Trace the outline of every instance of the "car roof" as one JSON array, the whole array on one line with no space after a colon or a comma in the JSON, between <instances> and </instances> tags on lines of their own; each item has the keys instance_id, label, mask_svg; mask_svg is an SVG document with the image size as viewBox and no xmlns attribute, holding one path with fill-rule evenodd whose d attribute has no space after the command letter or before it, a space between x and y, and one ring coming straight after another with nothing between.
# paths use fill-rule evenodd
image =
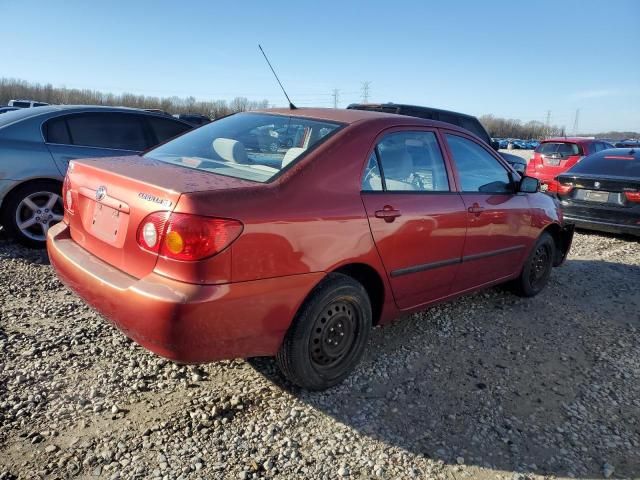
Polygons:
<instances>
[{"instance_id":1,"label":"car roof","mask_svg":"<svg viewBox=\"0 0 640 480\"><path fill-rule=\"evenodd\" d=\"M444 113L472 119L477 119L473 115L455 111L420 105L406 104L388 102L386 103L373 103L359 104L357 103L351 104L347 107L348 109L371 108L394 108L409 109L431 111L439 113Z\"/></svg>"},{"instance_id":2,"label":"car roof","mask_svg":"<svg viewBox=\"0 0 640 480\"><path fill-rule=\"evenodd\" d=\"M50 116L56 113L73 113L96 112L110 112L133 113L161 118L170 118L175 121L191 126L188 122L156 112L150 112L142 109L127 107L99 106L94 105L50 105L36 107L19 109L2 115L2 122L0 122L0 127L7 127L10 125L30 119L37 116L49 115ZM16 112L20 114L16 117L11 115Z\"/></svg>"},{"instance_id":3,"label":"car roof","mask_svg":"<svg viewBox=\"0 0 640 480\"><path fill-rule=\"evenodd\" d=\"M445 128L462 132L468 133L468 131L457 126L449 123L405 115L375 111L351 109L313 108L298 108L294 109L284 108L257 110L256 112L282 115L321 120L346 124L352 124L370 121L387 121L389 125L418 125Z\"/></svg>"},{"instance_id":4,"label":"car roof","mask_svg":"<svg viewBox=\"0 0 640 480\"><path fill-rule=\"evenodd\" d=\"M539 143L558 142L568 142L581 144L582 143L598 142L597 141L603 142L603 140L599 140L594 138L576 137L557 137L553 138L545 139Z\"/></svg>"}]
</instances>

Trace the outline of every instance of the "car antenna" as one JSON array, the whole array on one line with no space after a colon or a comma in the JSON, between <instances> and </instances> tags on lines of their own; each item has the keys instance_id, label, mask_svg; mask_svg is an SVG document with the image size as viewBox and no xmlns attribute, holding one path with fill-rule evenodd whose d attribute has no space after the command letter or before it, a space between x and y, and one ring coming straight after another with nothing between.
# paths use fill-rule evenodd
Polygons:
<instances>
[{"instance_id":1,"label":"car antenna","mask_svg":"<svg viewBox=\"0 0 640 480\"><path fill-rule=\"evenodd\" d=\"M298 108L291 102L291 101L286 92L276 73L271 64L267 56L262 48L260 44L259 43L259 48L263 55L267 63L274 75L284 94L286 98L289 103L289 108L293 110Z\"/></svg>"}]
</instances>

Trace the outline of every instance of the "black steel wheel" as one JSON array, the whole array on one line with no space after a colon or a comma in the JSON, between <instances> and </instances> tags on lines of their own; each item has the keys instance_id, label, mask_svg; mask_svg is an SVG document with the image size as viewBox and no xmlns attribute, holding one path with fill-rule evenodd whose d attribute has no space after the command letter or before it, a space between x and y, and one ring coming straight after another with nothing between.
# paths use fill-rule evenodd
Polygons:
<instances>
[{"instance_id":1,"label":"black steel wheel","mask_svg":"<svg viewBox=\"0 0 640 480\"><path fill-rule=\"evenodd\" d=\"M545 287L549 280L553 266L553 261L555 254L555 242L549 233L544 232L538 239L524 265L521 274L513 283L514 289L518 295L528 297L534 296L541 292Z\"/></svg>"},{"instance_id":2,"label":"black steel wheel","mask_svg":"<svg viewBox=\"0 0 640 480\"><path fill-rule=\"evenodd\" d=\"M371 305L367 294L362 285L352 278L341 274L329 274L311 293L298 312L287 333L276 358L279 368L290 381L304 388L315 390L323 390L339 383L347 377L362 357L372 323Z\"/></svg>"}]
</instances>

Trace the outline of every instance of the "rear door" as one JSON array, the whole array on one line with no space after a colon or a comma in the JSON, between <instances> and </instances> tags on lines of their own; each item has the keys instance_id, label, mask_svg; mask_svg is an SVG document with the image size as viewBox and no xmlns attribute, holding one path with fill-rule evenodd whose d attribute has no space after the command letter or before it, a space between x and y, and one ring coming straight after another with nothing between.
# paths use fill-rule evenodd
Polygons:
<instances>
[{"instance_id":1,"label":"rear door","mask_svg":"<svg viewBox=\"0 0 640 480\"><path fill-rule=\"evenodd\" d=\"M487 284L514 274L521 268L523 259L530 245L531 219L528 200L525 194L516 194L508 168L497 158L494 152L470 137L459 133L448 132L444 135L455 172L461 196L467 211L467 231L462 260L454 286L457 293Z\"/></svg>"},{"instance_id":2,"label":"rear door","mask_svg":"<svg viewBox=\"0 0 640 480\"><path fill-rule=\"evenodd\" d=\"M436 132L431 129L392 130L379 137L375 149L371 152L363 178L362 197L374 239L389 278L395 300L399 308L405 309L448 296L459 265L464 243L466 224L466 212L461 197L454 191L451 173L443 157Z\"/></svg>"},{"instance_id":3,"label":"rear door","mask_svg":"<svg viewBox=\"0 0 640 480\"><path fill-rule=\"evenodd\" d=\"M106 112L93 112L59 116L51 119L44 124L43 133L48 148L62 174L66 172L70 160L84 158L115 156L122 156L136 154L146 149L154 143L146 126L144 116L126 113Z\"/></svg>"}]
</instances>

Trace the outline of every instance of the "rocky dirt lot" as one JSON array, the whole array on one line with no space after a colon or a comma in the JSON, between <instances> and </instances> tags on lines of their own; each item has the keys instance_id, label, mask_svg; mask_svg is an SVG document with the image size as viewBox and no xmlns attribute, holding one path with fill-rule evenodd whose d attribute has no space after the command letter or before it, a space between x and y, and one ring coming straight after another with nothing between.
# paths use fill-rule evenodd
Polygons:
<instances>
[{"instance_id":1,"label":"rocky dirt lot","mask_svg":"<svg viewBox=\"0 0 640 480\"><path fill-rule=\"evenodd\" d=\"M567 265L554 271L550 286L535 299L521 299L498 287L374 330L365 360L346 383L326 393L305 393L285 383L268 359L220 362L195 368L175 365L139 348L95 314L58 282L43 252L26 250L11 243L0 234L0 479L69 478L325 478L435 478L439 479L496 478L520 480L547 477L640 477L640 244L631 238L578 233Z\"/></svg>"}]
</instances>

